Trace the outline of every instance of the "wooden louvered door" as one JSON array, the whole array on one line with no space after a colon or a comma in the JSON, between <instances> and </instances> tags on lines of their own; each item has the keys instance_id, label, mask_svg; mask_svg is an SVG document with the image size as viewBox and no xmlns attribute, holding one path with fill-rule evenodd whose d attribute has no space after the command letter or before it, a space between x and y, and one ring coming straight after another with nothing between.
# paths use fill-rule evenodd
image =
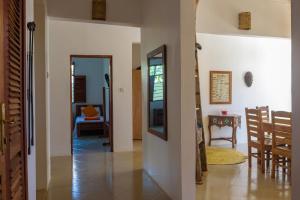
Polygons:
<instances>
[{"instance_id":1,"label":"wooden louvered door","mask_svg":"<svg viewBox=\"0 0 300 200\"><path fill-rule=\"evenodd\" d=\"M0 75L1 73L0 84L1 121L1 142L0 146L1 156L1 195L0 200L22 200L27 199L26 174L26 158L27 152L25 147L26 145L26 139L24 125L25 122L24 117L24 84L25 80L24 73L25 70L24 41L25 32L24 5L25 0L1 0L0 7L0 38L1 42L0 51Z\"/></svg>"}]
</instances>

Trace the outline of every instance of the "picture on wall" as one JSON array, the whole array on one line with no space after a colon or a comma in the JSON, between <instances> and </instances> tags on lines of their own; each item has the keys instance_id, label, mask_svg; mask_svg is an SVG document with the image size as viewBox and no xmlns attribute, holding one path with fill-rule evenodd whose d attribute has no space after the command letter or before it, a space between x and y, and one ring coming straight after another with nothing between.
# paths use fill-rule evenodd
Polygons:
<instances>
[{"instance_id":1,"label":"picture on wall","mask_svg":"<svg viewBox=\"0 0 300 200\"><path fill-rule=\"evenodd\" d=\"M210 104L231 104L232 102L232 72L230 71L210 71Z\"/></svg>"}]
</instances>

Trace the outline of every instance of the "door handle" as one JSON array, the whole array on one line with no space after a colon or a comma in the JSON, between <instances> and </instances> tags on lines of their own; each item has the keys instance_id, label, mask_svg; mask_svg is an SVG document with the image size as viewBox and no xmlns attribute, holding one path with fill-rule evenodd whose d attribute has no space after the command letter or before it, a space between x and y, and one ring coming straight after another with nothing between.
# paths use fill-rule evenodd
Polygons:
<instances>
[{"instance_id":1,"label":"door handle","mask_svg":"<svg viewBox=\"0 0 300 200\"><path fill-rule=\"evenodd\" d=\"M6 123L5 118L5 105L6 104L2 103L0 105L0 153L4 154L5 138L5 121Z\"/></svg>"}]
</instances>

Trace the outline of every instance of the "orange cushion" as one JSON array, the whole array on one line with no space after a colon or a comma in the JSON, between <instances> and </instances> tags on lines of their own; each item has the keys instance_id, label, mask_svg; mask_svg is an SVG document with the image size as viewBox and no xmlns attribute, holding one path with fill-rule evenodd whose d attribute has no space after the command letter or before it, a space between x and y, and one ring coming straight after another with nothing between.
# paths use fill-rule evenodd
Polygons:
<instances>
[{"instance_id":1,"label":"orange cushion","mask_svg":"<svg viewBox=\"0 0 300 200\"><path fill-rule=\"evenodd\" d=\"M85 120L100 120L100 117L85 117Z\"/></svg>"},{"instance_id":2,"label":"orange cushion","mask_svg":"<svg viewBox=\"0 0 300 200\"><path fill-rule=\"evenodd\" d=\"M83 114L87 117L95 117L99 115L99 114L96 109L92 106L88 106L84 108L82 112L83 112Z\"/></svg>"}]
</instances>

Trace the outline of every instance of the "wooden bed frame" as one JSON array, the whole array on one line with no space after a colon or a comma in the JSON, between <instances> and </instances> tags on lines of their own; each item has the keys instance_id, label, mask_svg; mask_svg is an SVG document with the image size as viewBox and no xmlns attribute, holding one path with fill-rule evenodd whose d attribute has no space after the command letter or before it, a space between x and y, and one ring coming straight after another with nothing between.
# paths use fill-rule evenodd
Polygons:
<instances>
[{"instance_id":1,"label":"wooden bed frame","mask_svg":"<svg viewBox=\"0 0 300 200\"><path fill-rule=\"evenodd\" d=\"M77 136L80 137L81 135L81 131L98 131L99 133L103 133L104 127L104 123L102 122L89 122L85 123L83 122L79 124L76 124L77 132ZM76 105L76 114L75 119L76 121L76 117L81 115L81 108L84 107L89 106L98 107L100 111L100 116L103 116L103 105L97 104L78 104L80 105Z\"/></svg>"}]
</instances>

